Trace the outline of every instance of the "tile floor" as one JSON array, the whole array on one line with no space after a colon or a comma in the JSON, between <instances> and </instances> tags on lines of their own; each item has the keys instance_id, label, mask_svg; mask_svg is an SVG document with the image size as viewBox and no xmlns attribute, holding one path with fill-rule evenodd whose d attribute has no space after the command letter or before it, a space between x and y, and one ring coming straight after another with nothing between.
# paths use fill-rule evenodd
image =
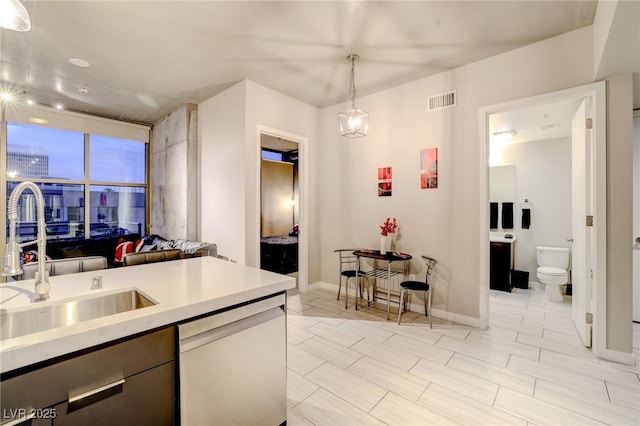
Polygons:
<instances>
[{"instance_id":1,"label":"tile floor","mask_svg":"<svg viewBox=\"0 0 640 426\"><path fill-rule=\"evenodd\" d=\"M425 316L410 312L403 315L403 325L397 326L394 320L386 321L382 306L354 310L352 305L345 311L343 298L337 302L335 291L317 288L305 293L290 292L288 303L288 425L403 425L459 424L466 425L586 425L591 424L640 425L640 369L599 360L581 344L570 317L570 301L560 304L545 302L541 290L515 290L512 294L491 291L491 328L482 330L436 319L430 331ZM640 366L640 324L634 324L634 349Z\"/></svg>"}]
</instances>

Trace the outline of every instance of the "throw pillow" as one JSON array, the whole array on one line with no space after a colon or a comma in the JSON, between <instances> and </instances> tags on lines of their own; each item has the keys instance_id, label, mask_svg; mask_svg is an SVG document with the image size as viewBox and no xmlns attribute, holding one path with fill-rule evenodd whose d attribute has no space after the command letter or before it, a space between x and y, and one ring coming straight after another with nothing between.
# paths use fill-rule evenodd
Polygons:
<instances>
[{"instance_id":1,"label":"throw pillow","mask_svg":"<svg viewBox=\"0 0 640 426\"><path fill-rule=\"evenodd\" d=\"M134 248L133 243L134 242L127 241L119 243L116 249L114 257L114 262L121 263L123 262L123 259L126 254L131 253L132 253Z\"/></svg>"}]
</instances>

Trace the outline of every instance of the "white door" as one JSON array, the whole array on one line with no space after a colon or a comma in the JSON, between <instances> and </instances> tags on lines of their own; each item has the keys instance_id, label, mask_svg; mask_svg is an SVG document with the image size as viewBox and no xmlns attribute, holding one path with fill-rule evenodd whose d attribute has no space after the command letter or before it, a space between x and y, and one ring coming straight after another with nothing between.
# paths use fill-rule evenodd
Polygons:
<instances>
[{"instance_id":1,"label":"white door","mask_svg":"<svg viewBox=\"0 0 640 426\"><path fill-rule=\"evenodd\" d=\"M592 215L592 190L593 186L591 180L592 174L592 156L591 131L587 129L586 121L590 111L590 98L584 98L572 120L572 228L573 236L571 266L572 298L572 317L580 336L587 347L591 347L591 326L586 319L586 314L592 312L592 255L591 251L593 227L587 225L587 216Z\"/></svg>"}]
</instances>

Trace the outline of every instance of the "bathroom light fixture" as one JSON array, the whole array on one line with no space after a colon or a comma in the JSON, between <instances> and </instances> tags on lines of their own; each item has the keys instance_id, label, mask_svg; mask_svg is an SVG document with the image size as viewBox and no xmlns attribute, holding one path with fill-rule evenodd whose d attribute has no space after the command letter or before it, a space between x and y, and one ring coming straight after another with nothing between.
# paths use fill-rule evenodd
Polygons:
<instances>
[{"instance_id":1,"label":"bathroom light fixture","mask_svg":"<svg viewBox=\"0 0 640 426\"><path fill-rule=\"evenodd\" d=\"M509 138L514 137L517 133L517 131L515 130L509 129L511 130L498 131L493 133L494 136L501 138Z\"/></svg>"},{"instance_id":2,"label":"bathroom light fixture","mask_svg":"<svg viewBox=\"0 0 640 426\"><path fill-rule=\"evenodd\" d=\"M360 56L356 54L350 54L346 58L351 61L349 96L351 103L351 108L338 114L341 133L344 137L354 138L366 136L368 129L369 114L358 109L355 104L356 91L355 84L355 62Z\"/></svg>"},{"instance_id":3,"label":"bathroom light fixture","mask_svg":"<svg viewBox=\"0 0 640 426\"><path fill-rule=\"evenodd\" d=\"M24 32L25 31L29 31L31 27L30 18L25 6L18 0L0 0L0 27L11 30Z\"/></svg>"}]
</instances>

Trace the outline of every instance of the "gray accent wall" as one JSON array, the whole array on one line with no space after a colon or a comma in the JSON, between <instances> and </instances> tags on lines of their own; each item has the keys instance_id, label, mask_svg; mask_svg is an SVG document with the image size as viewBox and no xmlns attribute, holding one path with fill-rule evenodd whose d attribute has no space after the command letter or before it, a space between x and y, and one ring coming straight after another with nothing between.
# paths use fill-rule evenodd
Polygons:
<instances>
[{"instance_id":1,"label":"gray accent wall","mask_svg":"<svg viewBox=\"0 0 640 426\"><path fill-rule=\"evenodd\" d=\"M176 239L181 238L193 240L198 240L197 217L198 166L197 155L197 105L186 104L153 125L151 144L151 203L150 234L157 234L169 239Z\"/></svg>"}]
</instances>

